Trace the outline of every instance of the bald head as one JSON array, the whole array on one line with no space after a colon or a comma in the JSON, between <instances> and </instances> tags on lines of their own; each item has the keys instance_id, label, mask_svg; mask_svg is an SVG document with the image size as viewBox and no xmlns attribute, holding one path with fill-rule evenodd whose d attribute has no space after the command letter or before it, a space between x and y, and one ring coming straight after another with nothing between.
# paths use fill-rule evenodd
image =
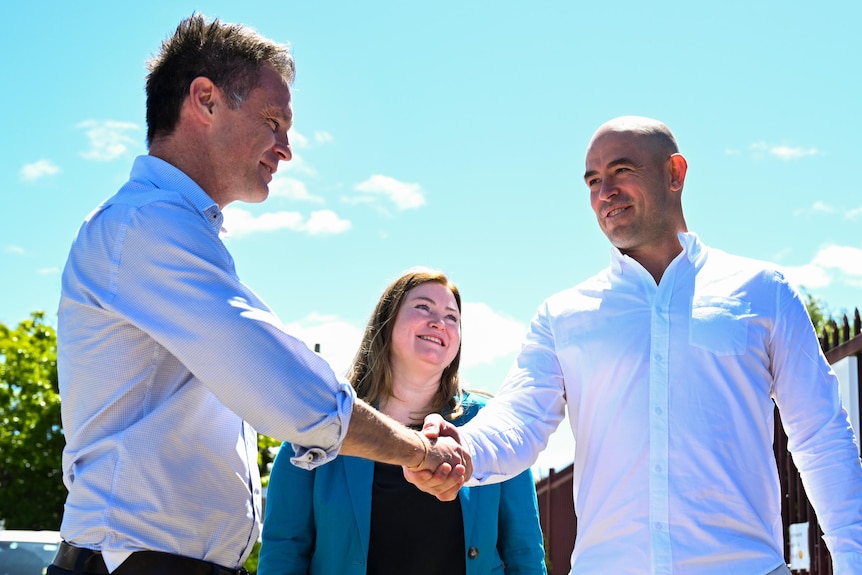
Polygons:
<instances>
[{"instance_id":1,"label":"bald head","mask_svg":"<svg viewBox=\"0 0 862 575\"><path fill-rule=\"evenodd\" d=\"M668 156L679 152L677 141L668 126L657 120L640 116L621 116L608 121L601 125L592 136L588 149L601 137L610 134L629 134L633 136L642 137L646 140L651 151L660 156Z\"/></svg>"},{"instance_id":2,"label":"bald head","mask_svg":"<svg viewBox=\"0 0 862 575\"><path fill-rule=\"evenodd\" d=\"M586 169L584 179L590 190L590 203L602 230L614 246L643 265L658 281L665 268L682 249L676 234L687 230L682 210L681 195L687 169L686 159L679 153L675 138L666 125L650 118L626 116L613 119L600 126L591 139L585 158Z\"/></svg>"}]
</instances>

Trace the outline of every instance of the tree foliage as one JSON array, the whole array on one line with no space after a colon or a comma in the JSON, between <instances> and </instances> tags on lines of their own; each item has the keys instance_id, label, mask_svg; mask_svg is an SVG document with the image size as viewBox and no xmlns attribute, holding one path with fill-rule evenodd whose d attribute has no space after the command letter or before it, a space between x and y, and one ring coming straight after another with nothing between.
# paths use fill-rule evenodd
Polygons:
<instances>
[{"instance_id":1,"label":"tree foliage","mask_svg":"<svg viewBox=\"0 0 862 575\"><path fill-rule=\"evenodd\" d=\"M6 529L59 529L66 492L62 481L61 460L64 441L61 424L57 371L56 336L54 329L45 324L43 312L34 312L29 319L22 322L13 330L0 322L0 519L4 520Z\"/></svg>"},{"instance_id":2,"label":"tree foliage","mask_svg":"<svg viewBox=\"0 0 862 575\"><path fill-rule=\"evenodd\" d=\"M818 337L823 333L824 328L831 332L830 322L834 319L833 318L826 304L821 299L817 298L810 293L803 289L801 292L805 305Z\"/></svg>"}]
</instances>

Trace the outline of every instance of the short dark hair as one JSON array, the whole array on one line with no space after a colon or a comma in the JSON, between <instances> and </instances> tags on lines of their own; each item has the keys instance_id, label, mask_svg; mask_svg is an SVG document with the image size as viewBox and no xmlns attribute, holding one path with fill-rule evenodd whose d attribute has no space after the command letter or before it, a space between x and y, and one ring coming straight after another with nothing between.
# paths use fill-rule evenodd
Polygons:
<instances>
[{"instance_id":1,"label":"short dark hair","mask_svg":"<svg viewBox=\"0 0 862 575\"><path fill-rule=\"evenodd\" d=\"M146 98L147 144L151 145L155 136L171 134L179 121L180 111L192 81L198 77L207 77L225 94L231 108L239 107L250 91L258 85L261 68L267 64L272 66L291 84L294 78L295 65L287 45L279 44L262 36L249 27L239 24L222 23L217 18L208 23L203 15L195 13L180 23L173 34L162 42L160 51L147 62Z\"/></svg>"}]
</instances>

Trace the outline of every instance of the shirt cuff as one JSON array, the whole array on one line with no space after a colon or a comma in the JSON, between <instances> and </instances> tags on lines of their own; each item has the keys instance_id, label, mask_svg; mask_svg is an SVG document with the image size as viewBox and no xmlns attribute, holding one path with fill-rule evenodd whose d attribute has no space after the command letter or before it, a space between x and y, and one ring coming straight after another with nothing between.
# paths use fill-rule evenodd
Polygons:
<instances>
[{"instance_id":1,"label":"shirt cuff","mask_svg":"<svg viewBox=\"0 0 862 575\"><path fill-rule=\"evenodd\" d=\"M341 423L335 443L327 448L320 446L303 446L291 442L295 455L290 459L294 466L307 470L311 470L335 459L339 452L348 430L356 395L354 388L346 382L342 382L342 391L336 394L337 408L336 412Z\"/></svg>"}]
</instances>

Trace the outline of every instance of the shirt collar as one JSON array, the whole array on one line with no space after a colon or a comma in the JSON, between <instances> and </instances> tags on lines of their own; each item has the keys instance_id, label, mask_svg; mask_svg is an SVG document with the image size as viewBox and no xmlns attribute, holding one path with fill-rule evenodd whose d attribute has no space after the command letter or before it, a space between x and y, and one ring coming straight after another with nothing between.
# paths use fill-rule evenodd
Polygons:
<instances>
[{"instance_id":1,"label":"shirt collar","mask_svg":"<svg viewBox=\"0 0 862 575\"><path fill-rule=\"evenodd\" d=\"M703 245L696 234L691 232L681 232L677 234L683 249L683 253L690 262L694 263L700 256L703 249Z\"/></svg>"},{"instance_id":2,"label":"shirt collar","mask_svg":"<svg viewBox=\"0 0 862 575\"><path fill-rule=\"evenodd\" d=\"M701 255L703 249L703 245L696 234L692 232L678 232L678 238L682 247L682 252L674 259L679 259L680 255L684 257L694 264ZM611 248L611 268L614 273L618 274L622 274L626 268L636 263L633 259L623 253L613 245Z\"/></svg>"},{"instance_id":3,"label":"shirt collar","mask_svg":"<svg viewBox=\"0 0 862 575\"><path fill-rule=\"evenodd\" d=\"M149 181L156 188L173 191L180 194L201 213L204 218L213 228L217 233L223 231L224 216L217 204L196 182L175 166L157 157L148 155L143 155L136 158L131 171L131 179L141 179Z\"/></svg>"}]
</instances>

